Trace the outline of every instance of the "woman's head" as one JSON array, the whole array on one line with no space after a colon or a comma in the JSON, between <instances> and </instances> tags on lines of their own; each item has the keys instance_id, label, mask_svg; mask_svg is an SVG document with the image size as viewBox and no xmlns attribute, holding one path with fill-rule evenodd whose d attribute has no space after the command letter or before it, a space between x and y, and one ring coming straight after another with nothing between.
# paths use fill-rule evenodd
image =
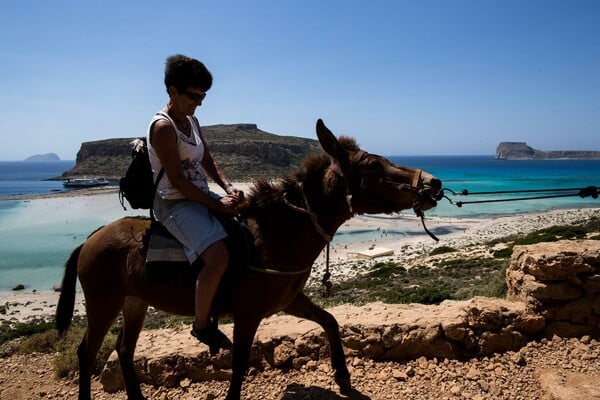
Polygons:
<instances>
[{"instance_id":1,"label":"woman's head","mask_svg":"<svg viewBox=\"0 0 600 400\"><path fill-rule=\"evenodd\" d=\"M190 87L198 89L204 92L208 91L212 85L212 75L202 62L184 55L178 54L167 58L165 66L165 73L164 82L168 93L170 87L175 88L179 93L183 93Z\"/></svg>"}]
</instances>

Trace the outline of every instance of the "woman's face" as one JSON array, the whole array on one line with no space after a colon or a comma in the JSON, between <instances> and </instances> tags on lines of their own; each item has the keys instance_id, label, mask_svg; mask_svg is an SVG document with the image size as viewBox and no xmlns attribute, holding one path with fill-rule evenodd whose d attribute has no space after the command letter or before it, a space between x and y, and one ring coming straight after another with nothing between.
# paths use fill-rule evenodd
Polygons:
<instances>
[{"instance_id":1,"label":"woman's face","mask_svg":"<svg viewBox=\"0 0 600 400\"><path fill-rule=\"evenodd\" d=\"M186 115L194 115L195 109L201 105L203 100L206 96L206 92L198 88L189 87L184 90L180 91L176 89L174 91L176 94L176 99L179 110Z\"/></svg>"}]
</instances>

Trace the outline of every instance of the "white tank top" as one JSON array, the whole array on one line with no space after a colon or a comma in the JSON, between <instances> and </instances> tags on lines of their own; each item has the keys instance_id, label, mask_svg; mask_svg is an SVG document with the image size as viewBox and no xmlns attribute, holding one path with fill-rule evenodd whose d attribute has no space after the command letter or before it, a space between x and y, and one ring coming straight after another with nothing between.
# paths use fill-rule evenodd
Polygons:
<instances>
[{"instance_id":1,"label":"white tank top","mask_svg":"<svg viewBox=\"0 0 600 400\"><path fill-rule=\"evenodd\" d=\"M159 120L165 120L169 121L175 130L176 134L178 151L184 176L197 187L205 193L209 192L207 177L201 163L204 155L204 145L200 138L200 133L197 125L191 116L186 117L191 126L191 134L189 137L179 130L174 122L169 115L163 112L158 112L152 119L148 128L147 141L149 152L149 158L153 174L154 181L156 181L158 174L162 168L162 164L151 144L150 139L150 134L153 124ZM157 194L164 199L172 200L185 198L185 196L172 185L166 173L162 177L157 188Z\"/></svg>"}]
</instances>

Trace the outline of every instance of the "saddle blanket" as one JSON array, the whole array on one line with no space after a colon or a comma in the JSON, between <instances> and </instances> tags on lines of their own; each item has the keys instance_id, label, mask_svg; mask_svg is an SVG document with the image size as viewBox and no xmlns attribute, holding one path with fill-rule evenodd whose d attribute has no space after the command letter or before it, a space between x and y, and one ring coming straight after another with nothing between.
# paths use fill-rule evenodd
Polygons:
<instances>
[{"instance_id":1,"label":"saddle blanket","mask_svg":"<svg viewBox=\"0 0 600 400\"><path fill-rule=\"evenodd\" d=\"M166 229L161 223L152 223L150 237L149 246L146 258L146 263L159 262L188 262L184 252L183 247L180 242L175 239Z\"/></svg>"}]
</instances>

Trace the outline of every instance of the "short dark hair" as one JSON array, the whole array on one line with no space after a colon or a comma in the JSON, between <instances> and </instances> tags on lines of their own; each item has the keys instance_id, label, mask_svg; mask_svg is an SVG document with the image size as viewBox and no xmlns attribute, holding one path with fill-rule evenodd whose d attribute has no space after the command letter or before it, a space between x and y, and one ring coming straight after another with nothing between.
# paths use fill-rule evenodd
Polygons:
<instances>
[{"instance_id":1,"label":"short dark hair","mask_svg":"<svg viewBox=\"0 0 600 400\"><path fill-rule=\"evenodd\" d=\"M172 86L179 92L183 92L189 87L199 88L204 91L208 91L212 85L212 75L202 62L187 56L178 53L167 58L165 66L165 73L164 82L167 90Z\"/></svg>"}]
</instances>

